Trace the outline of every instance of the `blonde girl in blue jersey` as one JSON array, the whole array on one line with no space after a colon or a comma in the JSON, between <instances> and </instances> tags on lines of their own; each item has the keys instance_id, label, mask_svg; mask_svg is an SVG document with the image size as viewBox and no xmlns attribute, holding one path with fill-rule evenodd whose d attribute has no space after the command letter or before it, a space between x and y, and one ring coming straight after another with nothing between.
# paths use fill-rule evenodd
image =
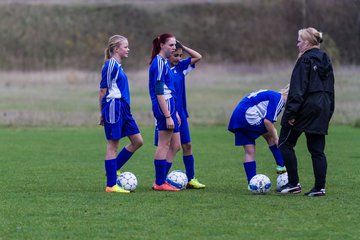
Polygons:
<instances>
[{"instance_id":1,"label":"blonde girl in blue jersey","mask_svg":"<svg viewBox=\"0 0 360 240\"><path fill-rule=\"evenodd\" d=\"M176 41L175 36L169 33L164 33L154 39L152 45L153 45L149 71L149 93L152 103L152 109L158 131L158 143L154 157L155 177L155 181L152 188L156 191L178 191L181 189L174 187L166 182L167 169L171 162L166 160L170 148L176 152L180 149L180 137L179 130L180 118L177 113L175 102L175 91L168 58L174 53Z\"/></svg>"},{"instance_id":2,"label":"blonde girl in blue jersey","mask_svg":"<svg viewBox=\"0 0 360 240\"><path fill-rule=\"evenodd\" d=\"M135 151L143 145L143 140L138 127L132 116L130 109L130 95L127 77L121 66L122 59L127 58L130 50L128 40L124 37L119 35L115 35L109 38L108 46L105 50L105 62L102 69L102 78L100 84L99 98L100 114L100 125L103 125L107 141L105 161L105 166L107 181L105 192L130 193L115 183L121 168L131 157ZM117 154L119 144L119 140L127 135L131 143L127 145Z\"/></svg>"}]
</instances>

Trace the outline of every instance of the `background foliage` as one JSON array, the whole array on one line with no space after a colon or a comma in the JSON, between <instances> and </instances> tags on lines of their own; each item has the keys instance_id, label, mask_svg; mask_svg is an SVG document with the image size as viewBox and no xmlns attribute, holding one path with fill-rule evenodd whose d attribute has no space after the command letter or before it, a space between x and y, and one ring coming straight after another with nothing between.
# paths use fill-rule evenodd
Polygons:
<instances>
[{"instance_id":1,"label":"background foliage","mask_svg":"<svg viewBox=\"0 0 360 240\"><path fill-rule=\"evenodd\" d=\"M132 55L127 62L128 68L146 67L150 55L152 39L160 33L167 31L174 33L183 42L194 47L204 54L206 60L210 62L230 62L255 63L289 61L294 61L297 54L296 46L297 30L302 27L313 26L324 32L325 38L323 46L330 54L335 62L359 64L360 60L360 7L359 0L324 0L275 0L271 1L251 0L244 0L235 2L223 2L208 1L204 4L197 4L186 1L182 4L157 4L152 1L144 1L140 4L85 4L67 5L31 4L9 4L0 6L0 69L34 70L72 68L87 70L99 69L102 63L103 51L111 34L122 34L129 38Z\"/></svg>"},{"instance_id":2,"label":"background foliage","mask_svg":"<svg viewBox=\"0 0 360 240\"><path fill-rule=\"evenodd\" d=\"M0 0L0 126L69 126L92 125L97 123L99 114L98 103L99 74L103 61L103 52L109 37L114 34L123 34L129 38L130 46L130 57L123 62L125 71L129 78L132 100L132 111L139 124L154 125L148 93L148 64L152 39L160 33L167 31L173 32L183 43L199 51L204 57L187 79L187 93L192 124L201 125L227 124L233 109L244 94L259 89L278 89L288 82L297 53L296 41L298 28L313 26L324 32L324 42L321 47L327 51L333 60L336 80L336 110L332 122L358 125L360 117L359 95L360 55L360 0L327 1L315 0L274 0L270 1L252 0L44 0Z\"/></svg>"}]
</instances>

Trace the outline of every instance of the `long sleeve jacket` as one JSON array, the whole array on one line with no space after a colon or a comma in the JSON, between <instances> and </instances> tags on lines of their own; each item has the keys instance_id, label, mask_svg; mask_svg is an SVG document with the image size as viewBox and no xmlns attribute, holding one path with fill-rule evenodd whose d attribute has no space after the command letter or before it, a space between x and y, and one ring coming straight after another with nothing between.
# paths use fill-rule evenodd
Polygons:
<instances>
[{"instance_id":1,"label":"long sleeve jacket","mask_svg":"<svg viewBox=\"0 0 360 240\"><path fill-rule=\"evenodd\" d=\"M334 98L335 94L334 87L334 79L333 68L330 60L326 53L319 49L315 48L307 51L297 60L291 76L289 93L283 116L280 124L283 126L291 127L288 123L288 120L295 119L295 123L292 127L299 131L316 134L327 134L328 130L329 122L333 114L335 106L335 102Z\"/></svg>"}]
</instances>

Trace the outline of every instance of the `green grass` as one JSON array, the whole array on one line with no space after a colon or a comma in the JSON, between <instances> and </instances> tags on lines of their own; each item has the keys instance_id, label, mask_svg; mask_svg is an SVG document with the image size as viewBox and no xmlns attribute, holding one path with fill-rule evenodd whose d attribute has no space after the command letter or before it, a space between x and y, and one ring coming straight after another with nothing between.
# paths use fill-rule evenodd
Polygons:
<instances>
[{"instance_id":1,"label":"green grass","mask_svg":"<svg viewBox=\"0 0 360 240\"><path fill-rule=\"evenodd\" d=\"M328 174L327 183L327 196L323 198L308 198L302 195L290 196L278 196L273 190L267 195L253 195L246 189L246 181L242 165L243 151L233 145L233 136L227 132L225 125L215 127L192 127L193 148L196 161L197 177L208 186L205 190L186 190L178 193L154 192L150 188L154 180L153 157L155 149L152 144L152 128L141 127L145 144L123 168L134 173L140 182L136 192L129 195L104 193L105 179L103 161L105 146L104 135L101 128L0 128L1 143L0 194L0 239L255 239L359 239L360 234L358 218L360 210L358 202L360 195L357 189L360 179L358 142L360 129L343 126L333 126L327 139ZM313 181L311 163L305 145L303 137L296 148L299 160L299 173L304 190L311 189ZM275 184L275 165L264 141L259 138L257 148L258 173L267 174ZM180 154L176 159L173 169L184 169ZM121 146L128 142L123 140Z\"/></svg>"}]
</instances>

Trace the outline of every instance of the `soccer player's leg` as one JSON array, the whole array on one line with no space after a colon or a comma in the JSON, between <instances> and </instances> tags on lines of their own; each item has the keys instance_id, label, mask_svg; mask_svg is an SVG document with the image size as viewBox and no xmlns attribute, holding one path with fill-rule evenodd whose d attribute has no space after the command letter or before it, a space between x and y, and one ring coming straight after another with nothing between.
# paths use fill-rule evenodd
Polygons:
<instances>
[{"instance_id":1,"label":"soccer player's leg","mask_svg":"<svg viewBox=\"0 0 360 240\"><path fill-rule=\"evenodd\" d=\"M105 168L107 181L105 190L106 192L125 193L129 193L131 192L124 189L116 184L117 174L117 165L116 154L121 137L122 133L121 128L122 130L122 123L118 121L114 123L110 123L109 121L104 121L104 129L106 137L108 141L107 145L105 161Z\"/></svg>"},{"instance_id":2,"label":"soccer player's leg","mask_svg":"<svg viewBox=\"0 0 360 240\"><path fill-rule=\"evenodd\" d=\"M277 164L276 169L277 174L281 174L286 172L286 168L284 164L283 157L282 159L281 153L279 149L276 144L275 140L269 133L265 133L263 136L266 141L267 141L269 148L270 152L271 151L276 163Z\"/></svg>"},{"instance_id":3,"label":"soccer player's leg","mask_svg":"<svg viewBox=\"0 0 360 240\"><path fill-rule=\"evenodd\" d=\"M166 156L170 146L171 139L173 134L172 130L159 130L159 134L158 145L155 154L154 164L155 170L155 182L153 185L153 190L158 191L178 191L181 189L171 186L170 184L166 183L167 165Z\"/></svg>"},{"instance_id":4,"label":"soccer player's leg","mask_svg":"<svg viewBox=\"0 0 360 240\"><path fill-rule=\"evenodd\" d=\"M207 186L203 184L199 182L199 181L195 176L194 155L193 157L192 148L190 134L190 132L188 122L186 118L182 118L182 123L180 127L180 132L181 144L183 152L183 162L185 167L186 173L188 179L188 183L186 187L189 189L203 189Z\"/></svg>"},{"instance_id":5,"label":"soccer player's leg","mask_svg":"<svg viewBox=\"0 0 360 240\"><path fill-rule=\"evenodd\" d=\"M238 129L238 130L234 132L235 136L235 145L238 146L243 146L244 150L244 162L243 164L247 179L247 183L251 182L250 181L256 174L255 145L255 139L259 136L252 136L255 134L249 134L248 130L246 129Z\"/></svg>"},{"instance_id":6,"label":"soccer player's leg","mask_svg":"<svg viewBox=\"0 0 360 240\"><path fill-rule=\"evenodd\" d=\"M121 138L126 136L130 139L130 144L129 144L123 148L117 156L116 158L117 162L117 172L120 173L120 170L125 163L132 157L133 153L139 149L143 144L143 139L140 133L140 131L130 111L129 105L125 103L121 105L122 107L123 116L121 132Z\"/></svg>"},{"instance_id":7,"label":"soccer player's leg","mask_svg":"<svg viewBox=\"0 0 360 240\"><path fill-rule=\"evenodd\" d=\"M180 149L180 134L177 127L177 129L173 132L171 139L169 149L166 156L166 175L168 174L172 166L173 161L177 153Z\"/></svg>"}]
</instances>

